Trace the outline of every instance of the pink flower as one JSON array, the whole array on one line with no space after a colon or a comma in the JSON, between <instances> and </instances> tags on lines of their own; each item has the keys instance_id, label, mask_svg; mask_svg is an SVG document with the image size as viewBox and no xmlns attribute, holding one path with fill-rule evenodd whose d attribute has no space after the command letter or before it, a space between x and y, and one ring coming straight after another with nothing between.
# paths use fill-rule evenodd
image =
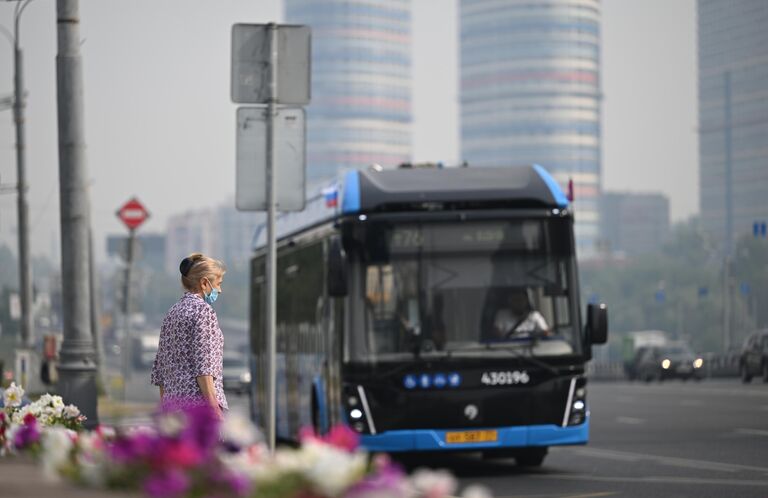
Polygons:
<instances>
[{"instance_id":1,"label":"pink flower","mask_svg":"<svg viewBox=\"0 0 768 498\"><path fill-rule=\"evenodd\" d=\"M346 425L335 425L325 436L319 437L311 427L305 427L299 430L299 438L302 443L312 441L319 441L349 452L355 451L359 446L359 435Z\"/></svg>"},{"instance_id":2,"label":"pink flower","mask_svg":"<svg viewBox=\"0 0 768 498\"><path fill-rule=\"evenodd\" d=\"M350 452L354 451L359 445L359 435L346 425L335 425L323 439L327 443L338 448L346 450Z\"/></svg>"},{"instance_id":3,"label":"pink flower","mask_svg":"<svg viewBox=\"0 0 768 498\"><path fill-rule=\"evenodd\" d=\"M154 498L172 498L183 495L188 489L190 484L189 479L182 471L176 470L165 471L151 475L144 483L144 491L150 496Z\"/></svg>"},{"instance_id":4,"label":"pink flower","mask_svg":"<svg viewBox=\"0 0 768 498\"><path fill-rule=\"evenodd\" d=\"M176 441L167 441L154 454L153 459L159 468L188 468L198 466L203 460L203 455L197 446L189 441L182 440Z\"/></svg>"},{"instance_id":5,"label":"pink flower","mask_svg":"<svg viewBox=\"0 0 768 498\"><path fill-rule=\"evenodd\" d=\"M37 420L31 413L26 415L23 420L23 424L20 429L16 432L13 443L15 448L20 450L28 447L40 441L40 432L37 426Z\"/></svg>"}]
</instances>

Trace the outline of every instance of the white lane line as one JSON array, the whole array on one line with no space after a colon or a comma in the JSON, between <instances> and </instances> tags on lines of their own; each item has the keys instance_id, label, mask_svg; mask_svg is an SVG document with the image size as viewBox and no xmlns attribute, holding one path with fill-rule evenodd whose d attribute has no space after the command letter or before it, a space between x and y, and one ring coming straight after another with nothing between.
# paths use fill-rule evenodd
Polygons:
<instances>
[{"instance_id":1,"label":"white lane line","mask_svg":"<svg viewBox=\"0 0 768 498\"><path fill-rule=\"evenodd\" d=\"M585 456L610 459L614 460L621 458L625 459L630 458L634 458L637 460L648 460L658 464L669 466L726 472L751 471L764 473L768 476L768 467L751 466L718 462L654 455L630 452L611 450L591 447L575 448L569 450Z\"/></svg>"},{"instance_id":2,"label":"white lane line","mask_svg":"<svg viewBox=\"0 0 768 498\"><path fill-rule=\"evenodd\" d=\"M686 399L684 399L680 401L679 405L685 407L698 407L703 405L703 402L700 400Z\"/></svg>"},{"instance_id":3,"label":"white lane line","mask_svg":"<svg viewBox=\"0 0 768 498\"><path fill-rule=\"evenodd\" d=\"M625 416L619 416L615 418L617 423L632 425L640 425L646 423L645 419L638 418Z\"/></svg>"},{"instance_id":4,"label":"white lane line","mask_svg":"<svg viewBox=\"0 0 768 498\"><path fill-rule=\"evenodd\" d=\"M689 486L697 484L702 485L739 486L760 487L768 486L768 480L725 479L688 478L680 477L667 477L659 476L637 477L617 476L613 477L607 476L595 476L572 474L532 474L530 477L537 479L551 479L570 480L625 483L629 482L642 483L677 484Z\"/></svg>"},{"instance_id":5,"label":"white lane line","mask_svg":"<svg viewBox=\"0 0 768 498\"><path fill-rule=\"evenodd\" d=\"M668 385L657 385L639 386L631 392L645 395L650 394L657 396L665 395L672 396L687 396L703 394L706 395L719 395L735 397L768 397L768 390L760 389L751 389L736 385L732 388L708 387L691 386L687 387Z\"/></svg>"},{"instance_id":6,"label":"white lane line","mask_svg":"<svg viewBox=\"0 0 768 498\"><path fill-rule=\"evenodd\" d=\"M738 428L733 431L738 434L751 435L760 436L764 436L768 437L768 430L764 430L747 428Z\"/></svg>"}]
</instances>

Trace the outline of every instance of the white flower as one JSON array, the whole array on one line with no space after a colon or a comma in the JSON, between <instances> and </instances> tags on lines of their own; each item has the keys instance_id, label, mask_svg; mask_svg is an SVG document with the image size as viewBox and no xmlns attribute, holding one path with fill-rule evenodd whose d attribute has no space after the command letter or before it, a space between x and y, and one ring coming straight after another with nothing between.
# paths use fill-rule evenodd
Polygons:
<instances>
[{"instance_id":1,"label":"white flower","mask_svg":"<svg viewBox=\"0 0 768 498\"><path fill-rule=\"evenodd\" d=\"M16 386L14 381L4 392L3 396L4 406L7 407L13 407L20 406L23 397L25 392L23 388Z\"/></svg>"},{"instance_id":2,"label":"white flower","mask_svg":"<svg viewBox=\"0 0 768 498\"><path fill-rule=\"evenodd\" d=\"M464 490L462 494L462 498L492 498L492 495L489 489L481 485L470 485Z\"/></svg>"},{"instance_id":3,"label":"white flower","mask_svg":"<svg viewBox=\"0 0 768 498\"><path fill-rule=\"evenodd\" d=\"M236 445L241 448L245 448L261 440L259 432L250 420L240 412L235 411L227 415L222 426L221 433L223 440Z\"/></svg>"},{"instance_id":4,"label":"white flower","mask_svg":"<svg viewBox=\"0 0 768 498\"><path fill-rule=\"evenodd\" d=\"M351 453L347 451L324 443L309 441L304 443L301 451L310 465L305 472L306 477L313 483L314 488L326 496L338 496L364 475L367 459L366 453L360 452Z\"/></svg>"},{"instance_id":5,"label":"white flower","mask_svg":"<svg viewBox=\"0 0 768 498\"><path fill-rule=\"evenodd\" d=\"M269 451L265 445L255 445L251 447L234 453L226 452L219 453L219 459L224 467L233 474L246 476L252 481L258 482L260 477L269 474L267 467L269 463Z\"/></svg>"},{"instance_id":6,"label":"white flower","mask_svg":"<svg viewBox=\"0 0 768 498\"><path fill-rule=\"evenodd\" d=\"M48 480L58 480L58 470L68 461L70 453L74 445L73 440L75 434L74 431L62 428L48 428L42 432L41 439L43 450L41 455L44 475Z\"/></svg>"},{"instance_id":7,"label":"white flower","mask_svg":"<svg viewBox=\"0 0 768 498\"><path fill-rule=\"evenodd\" d=\"M84 432L78 435L77 443L79 450L76 454L76 464L81 477L86 484L95 487L100 487L104 485L106 478L106 463L104 453L104 447L102 437L97 433Z\"/></svg>"},{"instance_id":8,"label":"white flower","mask_svg":"<svg viewBox=\"0 0 768 498\"><path fill-rule=\"evenodd\" d=\"M183 430L186 425L186 416L181 412L176 411L172 412L164 413L158 416L157 423L158 432L163 435L169 437L175 437Z\"/></svg>"},{"instance_id":9,"label":"white flower","mask_svg":"<svg viewBox=\"0 0 768 498\"><path fill-rule=\"evenodd\" d=\"M456 490L457 484L456 479L448 472L444 470L439 470L435 471L426 469L417 469L413 474L410 479L411 484L419 496L424 496L430 498L440 498L449 496Z\"/></svg>"},{"instance_id":10,"label":"white flower","mask_svg":"<svg viewBox=\"0 0 768 498\"><path fill-rule=\"evenodd\" d=\"M80 410L74 405L70 404L70 405L65 406L63 410L64 415L69 418L75 418L79 416L80 414Z\"/></svg>"}]
</instances>

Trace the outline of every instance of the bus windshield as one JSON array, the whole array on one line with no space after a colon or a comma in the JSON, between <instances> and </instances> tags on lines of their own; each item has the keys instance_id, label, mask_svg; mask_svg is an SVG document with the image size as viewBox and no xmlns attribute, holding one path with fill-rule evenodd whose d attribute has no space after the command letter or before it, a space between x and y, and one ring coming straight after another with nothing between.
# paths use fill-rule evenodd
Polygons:
<instances>
[{"instance_id":1,"label":"bus windshield","mask_svg":"<svg viewBox=\"0 0 768 498\"><path fill-rule=\"evenodd\" d=\"M357 333L348 338L348 355L359 361L407 360L415 355L422 357L476 357L509 355L511 348L518 354L549 356L573 354L580 351L571 283L572 255L560 248L552 249L551 231L542 220L505 220L501 221L454 222L368 226L354 280L359 287L354 293L363 298L363 304L355 315Z\"/></svg>"}]
</instances>

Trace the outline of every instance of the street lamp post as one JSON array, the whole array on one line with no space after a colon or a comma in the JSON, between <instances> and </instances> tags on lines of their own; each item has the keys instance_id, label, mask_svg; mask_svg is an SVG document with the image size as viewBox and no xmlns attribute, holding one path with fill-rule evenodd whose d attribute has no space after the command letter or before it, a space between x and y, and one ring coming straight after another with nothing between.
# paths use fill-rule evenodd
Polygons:
<instances>
[{"instance_id":1,"label":"street lamp post","mask_svg":"<svg viewBox=\"0 0 768 498\"><path fill-rule=\"evenodd\" d=\"M6 0L17 2L14 11L14 30L11 39L14 50L14 100L13 104L16 139L17 162L18 226L19 268L21 313L21 342L23 347L31 347L33 342L32 295L31 269L29 243L28 206L26 196L28 186L26 182L26 157L25 136L23 66L23 58L20 46L19 28L21 15L32 0ZM7 31L2 31L8 36Z\"/></svg>"}]
</instances>

